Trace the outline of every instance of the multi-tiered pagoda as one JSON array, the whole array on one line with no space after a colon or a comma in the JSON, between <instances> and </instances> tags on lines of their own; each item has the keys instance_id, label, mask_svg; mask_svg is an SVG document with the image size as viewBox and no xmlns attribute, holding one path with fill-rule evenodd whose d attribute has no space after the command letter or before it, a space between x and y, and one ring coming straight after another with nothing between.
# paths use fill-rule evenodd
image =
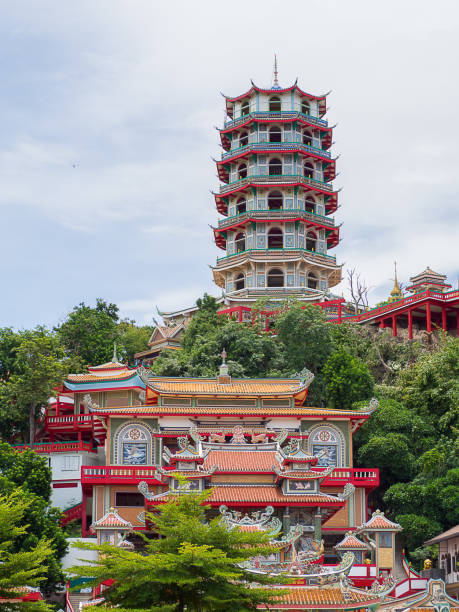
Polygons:
<instances>
[{"instance_id":1,"label":"multi-tiered pagoda","mask_svg":"<svg viewBox=\"0 0 459 612\"><path fill-rule=\"evenodd\" d=\"M254 85L244 94L234 97L225 97L228 120L220 131L223 152L221 160L216 162L221 186L215 197L218 212L223 216L214 230L216 245L225 251L213 269L214 280L224 291L228 305L247 305L266 295L273 302L291 296L310 301L318 301L341 280L341 268L328 251L339 243L339 229L330 215L337 210L337 193L330 182L336 177L335 161L330 152L332 141L332 129L324 118L326 111L326 95L317 96L301 91L296 82L288 88L279 87L276 69L274 83L271 89L262 89Z\"/></svg>"}]
</instances>

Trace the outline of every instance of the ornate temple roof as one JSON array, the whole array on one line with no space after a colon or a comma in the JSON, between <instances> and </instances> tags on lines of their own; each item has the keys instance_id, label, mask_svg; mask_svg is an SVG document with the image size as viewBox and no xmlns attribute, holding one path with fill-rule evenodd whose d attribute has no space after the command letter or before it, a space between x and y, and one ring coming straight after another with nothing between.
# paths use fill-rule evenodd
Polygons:
<instances>
[{"instance_id":1,"label":"ornate temple roof","mask_svg":"<svg viewBox=\"0 0 459 612\"><path fill-rule=\"evenodd\" d=\"M276 458L276 451L266 451L250 450L250 444L247 450L241 451L238 449L230 450L210 450L205 459L204 467L209 467L213 465L218 465L218 472L262 472L273 473L273 464L277 463Z\"/></svg>"},{"instance_id":2,"label":"ornate temple roof","mask_svg":"<svg viewBox=\"0 0 459 612\"><path fill-rule=\"evenodd\" d=\"M343 507L345 502L332 495L323 493L301 494L284 494L279 486L271 485L248 484L248 485L239 484L237 485L219 485L214 487L210 499L210 503L234 504L236 502L240 502L242 506L246 503L253 504L268 504L276 506L288 504L291 505L299 504L303 506L311 505L312 506L332 506Z\"/></svg>"},{"instance_id":3,"label":"ornate temple roof","mask_svg":"<svg viewBox=\"0 0 459 612\"><path fill-rule=\"evenodd\" d=\"M384 513L378 509L372 515L369 520L358 528L358 531L376 531L380 530L401 531L402 529L401 525L391 521L386 517Z\"/></svg>"},{"instance_id":4,"label":"ornate temple roof","mask_svg":"<svg viewBox=\"0 0 459 612\"><path fill-rule=\"evenodd\" d=\"M270 610L292 609L296 608L303 609L326 609L335 608L341 610L363 609L373 605L379 604L379 598L372 594L363 592L358 592L351 590L344 592L340 587L329 587L325 588L317 587L309 587L288 585L288 593L279 597L279 603L273 603L268 606ZM261 609L267 608L264 604L257 607ZM279 586L274 588L287 588Z\"/></svg>"},{"instance_id":5,"label":"ornate temple roof","mask_svg":"<svg viewBox=\"0 0 459 612\"><path fill-rule=\"evenodd\" d=\"M348 531L342 540L333 547L338 550L368 550L368 546L354 535L352 531Z\"/></svg>"},{"instance_id":6,"label":"ornate temple roof","mask_svg":"<svg viewBox=\"0 0 459 612\"><path fill-rule=\"evenodd\" d=\"M97 521L92 524L91 527L93 530L110 529L132 529L132 524L128 521L122 518L114 507L111 507L109 511L102 517Z\"/></svg>"}]
</instances>

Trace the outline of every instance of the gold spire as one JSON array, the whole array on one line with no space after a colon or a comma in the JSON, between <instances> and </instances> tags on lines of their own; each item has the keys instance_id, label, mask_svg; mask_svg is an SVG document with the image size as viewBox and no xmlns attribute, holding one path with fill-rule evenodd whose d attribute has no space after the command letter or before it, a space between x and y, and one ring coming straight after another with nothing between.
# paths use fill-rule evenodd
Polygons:
<instances>
[{"instance_id":1,"label":"gold spire","mask_svg":"<svg viewBox=\"0 0 459 612\"><path fill-rule=\"evenodd\" d=\"M394 286L391 292L392 297L393 296L399 296L401 293L398 283L397 274L397 265L395 260L394 262Z\"/></svg>"}]
</instances>

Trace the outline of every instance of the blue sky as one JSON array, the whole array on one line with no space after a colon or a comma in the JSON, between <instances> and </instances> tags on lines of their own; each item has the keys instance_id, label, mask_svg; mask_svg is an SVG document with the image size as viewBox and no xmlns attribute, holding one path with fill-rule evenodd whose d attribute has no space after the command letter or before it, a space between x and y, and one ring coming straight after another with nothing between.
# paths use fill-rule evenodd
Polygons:
<instances>
[{"instance_id":1,"label":"blue sky","mask_svg":"<svg viewBox=\"0 0 459 612\"><path fill-rule=\"evenodd\" d=\"M388 294L396 258L401 281L427 266L446 274L457 287L459 223L459 141L457 58L459 54L459 7L456 0L387 2L292 0L286 9L272 0L224 3L202 0L198 3L101 0L72 2L6 0L0 4L0 202L1 216L0 265L0 326L30 327L42 323L53 326L79 301L93 303L98 296L119 304L123 316L150 323L157 305L165 311L190 305L205 291L218 295L209 267L218 255L209 226L218 218L209 190L219 186L211 156L219 157L219 139L214 127L223 122L223 100L219 92L235 95L247 90L251 79L263 87L271 84L273 52L278 52L281 85L287 86L298 76L302 88L317 94L330 90L328 119L336 124L334 154L340 154L336 187L343 187L336 219L342 224L340 245L332 251L345 268L356 266L371 287L372 303ZM347 292L344 282L337 292Z\"/></svg>"}]
</instances>

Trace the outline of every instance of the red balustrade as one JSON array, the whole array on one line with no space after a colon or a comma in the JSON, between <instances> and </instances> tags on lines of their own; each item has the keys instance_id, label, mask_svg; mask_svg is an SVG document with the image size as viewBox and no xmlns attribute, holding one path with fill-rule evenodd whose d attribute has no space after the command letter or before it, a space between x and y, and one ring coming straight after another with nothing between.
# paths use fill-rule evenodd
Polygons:
<instances>
[{"instance_id":1,"label":"red balustrade","mask_svg":"<svg viewBox=\"0 0 459 612\"><path fill-rule=\"evenodd\" d=\"M68 441L64 442L49 442L37 443L30 445L26 445L14 446L15 450L22 452L28 449L32 450L37 453L46 454L52 453L69 452L81 451L92 452L97 452L97 450L90 442L80 441Z\"/></svg>"},{"instance_id":2,"label":"red balustrade","mask_svg":"<svg viewBox=\"0 0 459 612\"><path fill-rule=\"evenodd\" d=\"M158 476L157 467L153 466L133 466L121 465L119 466L82 466L81 471L81 480L82 484L137 484L143 480L151 484L163 484L157 477Z\"/></svg>"}]
</instances>

